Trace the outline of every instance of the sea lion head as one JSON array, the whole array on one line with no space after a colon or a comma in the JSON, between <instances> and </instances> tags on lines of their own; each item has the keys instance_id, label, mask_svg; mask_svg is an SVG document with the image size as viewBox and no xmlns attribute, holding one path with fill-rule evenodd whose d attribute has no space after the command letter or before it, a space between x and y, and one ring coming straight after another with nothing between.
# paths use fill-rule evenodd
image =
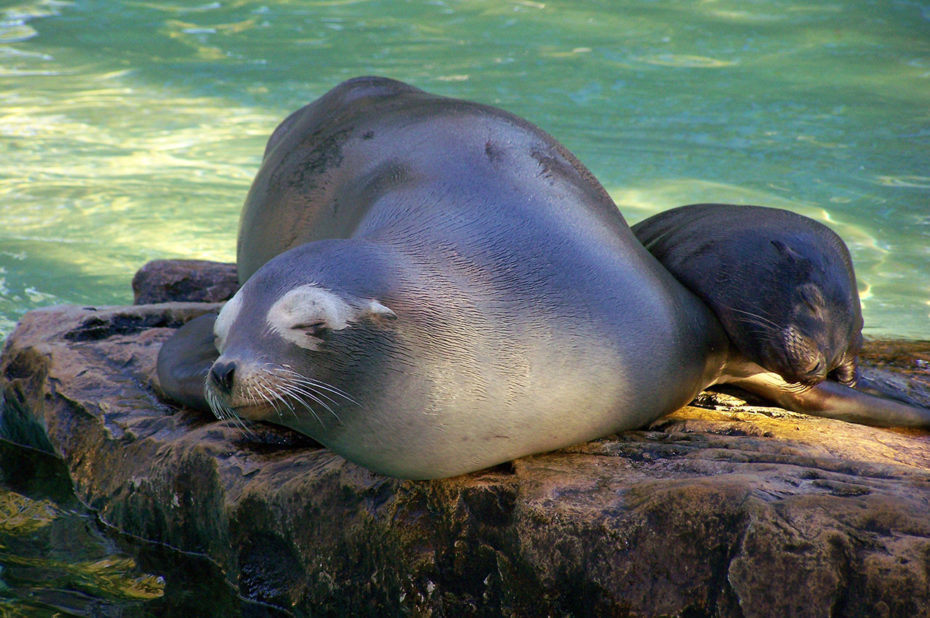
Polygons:
<instances>
[{"instance_id":1,"label":"sea lion head","mask_svg":"<svg viewBox=\"0 0 930 618\"><path fill-rule=\"evenodd\" d=\"M328 265L317 267L327 256L297 248L273 259L253 274L219 313L214 326L215 345L220 354L208 372L205 388L206 399L217 418L266 420L290 426L316 438L343 422L341 410L359 405L353 394L360 385L360 367L377 363L377 357L390 333L387 324L398 317L393 311L373 297L358 293L358 285L340 286L337 270Z\"/></svg>"},{"instance_id":2,"label":"sea lion head","mask_svg":"<svg viewBox=\"0 0 930 618\"><path fill-rule=\"evenodd\" d=\"M828 378L850 385L855 384L857 358L861 345L862 316L851 268L840 269L819 263L816 256L808 256L778 240L772 240L766 257L767 271L758 282L756 308L752 311L736 311L730 316L728 328L736 331L735 341L739 343L744 354L764 367L781 375L787 382L811 387ZM781 290L777 293L765 293L764 290Z\"/></svg>"}]
</instances>

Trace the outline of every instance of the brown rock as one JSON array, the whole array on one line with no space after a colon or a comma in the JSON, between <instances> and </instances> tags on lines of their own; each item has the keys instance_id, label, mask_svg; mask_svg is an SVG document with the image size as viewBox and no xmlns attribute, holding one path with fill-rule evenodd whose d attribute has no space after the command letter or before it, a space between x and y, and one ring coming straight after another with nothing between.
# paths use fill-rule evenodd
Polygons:
<instances>
[{"instance_id":1,"label":"brown rock","mask_svg":"<svg viewBox=\"0 0 930 618\"><path fill-rule=\"evenodd\" d=\"M237 291L239 286L235 264L195 260L156 260L146 263L134 276L132 283L135 305L169 302L221 302L227 300Z\"/></svg>"},{"instance_id":2,"label":"brown rock","mask_svg":"<svg viewBox=\"0 0 930 618\"><path fill-rule=\"evenodd\" d=\"M239 427L160 402L151 386L157 347L183 321L214 306L176 303L103 309L60 307L28 313L10 336L0 362L0 390L5 398L3 424L5 436L56 453L68 466L78 496L97 510L103 520L128 533L213 557L242 595L308 614L564 615L813 616L930 616L930 433L872 428L753 406L726 394L709 394L641 431L633 431L456 478L429 482L406 482L375 475L286 430L270 426Z\"/></svg>"}]
</instances>

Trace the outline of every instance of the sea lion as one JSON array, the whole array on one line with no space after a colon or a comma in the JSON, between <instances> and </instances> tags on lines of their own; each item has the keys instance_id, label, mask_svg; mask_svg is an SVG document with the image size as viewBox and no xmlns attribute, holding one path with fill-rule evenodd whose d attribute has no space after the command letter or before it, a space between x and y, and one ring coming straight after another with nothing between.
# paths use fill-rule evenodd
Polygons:
<instances>
[{"instance_id":1,"label":"sea lion","mask_svg":"<svg viewBox=\"0 0 930 618\"><path fill-rule=\"evenodd\" d=\"M581 163L549 135L521 118L489 106L429 94L405 84L382 78L359 78L345 82L286 119L273 133L242 212L237 257L242 288L221 310L213 325L215 350L203 351L207 319L180 330L159 356L158 370L163 389L227 418L272 421L305 433L348 459L381 473L415 479L447 477L640 426L688 403L701 389L729 376L730 342L708 306L679 282L637 240L605 190ZM198 394L195 383L203 375L207 386Z\"/></svg>"},{"instance_id":2,"label":"sea lion","mask_svg":"<svg viewBox=\"0 0 930 618\"><path fill-rule=\"evenodd\" d=\"M914 406L904 393L870 390L880 398L848 389L856 385L858 354L861 348L863 322L852 260L844 241L830 228L810 218L787 210L760 206L721 204L694 204L663 211L633 226L633 233L670 272L714 311L731 342L731 354L718 382L734 384L778 402L789 409L862 423L884 425L928 425L928 410Z\"/></svg>"},{"instance_id":3,"label":"sea lion","mask_svg":"<svg viewBox=\"0 0 930 618\"><path fill-rule=\"evenodd\" d=\"M661 212L633 226L633 232L645 247L680 281L714 311L734 346L749 360L780 375L786 382L812 386L829 377L847 385L855 385L857 356L862 344L862 319L853 266L848 249L840 237L827 226L796 213L776 208L722 204L693 204Z\"/></svg>"},{"instance_id":4,"label":"sea lion","mask_svg":"<svg viewBox=\"0 0 930 618\"><path fill-rule=\"evenodd\" d=\"M640 245L605 190L579 161L549 135L514 115L489 106L436 96L386 78L359 78L342 84L285 120L272 136L242 212L237 259L243 286L221 311L214 327L219 354L209 371L206 396L219 416L273 421L301 431L351 460L380 472L404 478L446 477L639 426L687 403L716 376L726 357L728 342L714 315ZM158 359L163 390L194 385L209 365L187 361L184 341L202 352L204 324L181 330Z\"/></svg>"}]
</instances>

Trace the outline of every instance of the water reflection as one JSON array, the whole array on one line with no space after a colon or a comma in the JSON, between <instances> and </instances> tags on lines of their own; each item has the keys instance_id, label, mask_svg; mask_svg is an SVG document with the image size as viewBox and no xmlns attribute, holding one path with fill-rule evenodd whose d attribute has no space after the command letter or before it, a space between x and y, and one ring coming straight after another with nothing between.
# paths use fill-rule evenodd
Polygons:
<instances>
[{"instance_id":1,"label":"water reflection","mask_svg":"<svg viewBox=\"0 0 930 618\"><path fill-rule=\"evenodd\" d=\"M73 493L67 470L61 461L45 452L0 438L0 616L83 616L96 618L102 616L288 616L288 611L241 598L218 566L203 556L186 554L169 547L122 534L101 524L93 512L80 502ZM16 404L0 401L0 412L11 413L5 406Z\"/></svg>"},{"instance_id":2,"label":"water reflection","mask_svg":"<svg viewBox=\"0 0 930 618\"><path fill-rule=\"evenodd\" d=\"M103 534L94 516L75 499L63 463L47 454L0 439L0 470L3 478L0 484L0 611L5 615L51 615L58 612L81 616L116 615L115 610L138 609L164 596L165 581L162 577L140 570L134 559L119 550L114 542Z\"/></svg>"},{"instance_id":3,"label":"water reflection","mask_svg":"<svg viewBox=\"0 0 930 618\"><path fill-rule=\"evenodd\" d=\"M920 5L903 2L882 9L774 1L749 6L735 0L699 3L675 2L408 2L402 16L387 2L138 2L118 6L100 0L19 2L0 11L0 160L16 162L0 167L0 338L24 310L54 302L107 304L129 301L129 277L144 261L161 256L232 260L238 210L269 133L284 115L349 76L366 73L391 75L438 92L499 104L540 124L576 152L615 195L629 220L666 208L699 201L748 202L787 207L829 218L851 245L863 290L873 290L864 315L872 332L920 337L930 334L928 244L925 104L930 98L930 25Z\"/></svg>"}]
</instances>

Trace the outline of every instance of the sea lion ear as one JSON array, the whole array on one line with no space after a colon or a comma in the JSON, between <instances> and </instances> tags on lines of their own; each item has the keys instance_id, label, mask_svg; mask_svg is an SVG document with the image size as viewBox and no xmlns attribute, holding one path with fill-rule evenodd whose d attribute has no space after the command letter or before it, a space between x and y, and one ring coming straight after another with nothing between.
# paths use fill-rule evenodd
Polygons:
<instances>
[{"instance_id":1,"label":"sea lion ear","mask_svg":"<svg viewBox=\"0 0 930 618\"><path fill-rule=\"evenodd\" d=\"M806 260L803 256L779 240L770 240L771 243L779 253L795 261L800 262Z\"/></svg>"},{"instance_id":2,"label":"sea lion ear","mask_svg":"<svg viewBox=\"0 0 930 618\"><path fill-rule=\"evenodd\" d=\"M811 260L779 240L770 240L771 243L781 255L794 265L798 273L805 275L809 274L813 266Z\"/></svg>"},{"instance_id":3,"label":"sea lion ear","mask_svg":"<svg viewBox=\"0 0 930 618\"><path fill-rule=\"evenodd\" d=\"M368 316L379 319L384 319L393 320L397 319L397 315L389 308L376 300L372 299L368 301L365 307L365 314Z\"/></svg>"}]
</instances>

